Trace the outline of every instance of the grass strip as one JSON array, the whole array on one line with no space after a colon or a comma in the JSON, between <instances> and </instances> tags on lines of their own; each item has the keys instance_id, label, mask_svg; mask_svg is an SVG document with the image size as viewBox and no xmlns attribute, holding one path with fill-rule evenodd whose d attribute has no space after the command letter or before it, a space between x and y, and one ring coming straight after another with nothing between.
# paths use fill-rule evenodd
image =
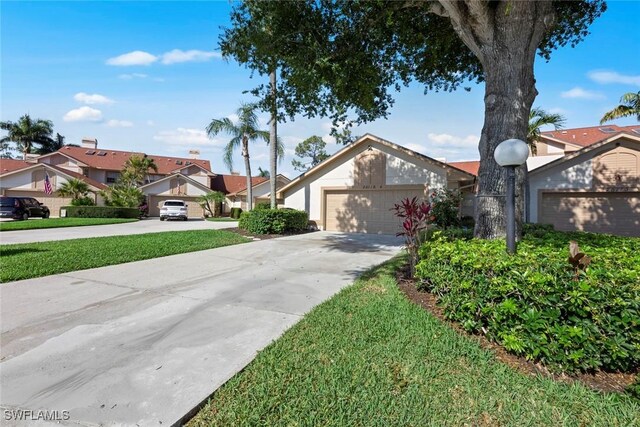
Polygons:
<instances>
[{"instance_id":1,"label":"grass strip","mask_svg":"<svg viewBox=\"0 0 640 427\"><path fill-rule=\"evenodd\" d=\"M402 264L403 258L396 258L364 275L354 284L315 309L280 338L262 351L250 365L220 388L205 407L189 422L189 426L377 426L453 426L470 425L535 426L559 425L568 426L638 426L640 421L640 403L625 395L599 393L579 384L567 385L547 378L526 376L503 364L471 339L461 335L405 298L396 285L394 272Z\"/></svg>"},{"instance_id":2,"label":"grass strip","mask_svg":"<svg viewBox=\"0 0 640 427\"><path fill-rule=\"evenodd\" d=\"M14 221L0 222L0 232L7 231L29 230L38 229L55 228L99 225L118 224L139 221L136 219L109 218L50 218L48 219L35 219L24 221Z\"/></svg>"},{"instance_id":3,"label":"grass strip","mask_svg":"<svg viewBox=\"0 0 640 427\"><path fill-rule=\"evenodd\" d=\"M206 219L208 220L206 221L219 222L236 222L239 220L237 219L236 219L228 217L210 217Z\"/></svg>"},{"instance_id":4,"label":"grass strip","mask_svg":"<svg viewBox=\"0 0 640 427\"><path fill-rule=\"evenodd\" d=\"M248 242L249 240L235 233L222 230L194 230L192 231L152 233L135 235L92 238L22 244L0 245L0 257L1 261L0 282L4 282L38 277L111 265L209 249Z\"/></svg>"}]
</instances>

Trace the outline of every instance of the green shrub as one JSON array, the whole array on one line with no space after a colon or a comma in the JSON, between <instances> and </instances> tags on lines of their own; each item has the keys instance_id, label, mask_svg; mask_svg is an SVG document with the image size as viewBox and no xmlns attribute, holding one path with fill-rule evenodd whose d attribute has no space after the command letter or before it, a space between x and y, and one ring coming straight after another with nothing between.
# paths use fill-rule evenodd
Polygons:
<instances>
[{"instance_id":1,"label":"green shrub","mask_svg":"<svg viewBox=\"0 0 640 427\"><path fill-rule=\"evenodd\" d=\"M522 227L522 231L523 235L530 235L536 237L542 237L549 232L553 232L554 228L552 224L523 223Z\"/></svg>"},{"instance_id":2,"label":"green shrub","mask_svg":"<svg viewBox=\"0 0 640 427\"><path fill-rule=\"evenodd\" d=\"M140 215L140 210L136 208L110 207L106 206L65 206L59 209L62 210L66 210L66 217L91 218L138 218Z\"/></svg>"},{"instance_id":3,"label":"green shrub","mask_svg":"<svg viewBox=\"0 0 640 427\"><path fill-rule=\"evenodd\" d=\"M289 209L261 209L248 212L243 212L240 217L239 228L243 229L256 234L281 234L287 232L298 232L306 230L308 226L308 214L304 211Z\"/></svg>"},{"instance_id":4,"label":"green shrub","mask_svg":"<svg viewBox=\"0 0 640 427\"><path fill-rule=\"evenodd\" d=\"M557 371L621 370L629 372L640 366L640 239L583 233L561 233L547 229L539 236L527 234L520 243L517 256L506 255L504 240L450 239L438 235L422 246L416 275L421 281L421 286L436 294L448 318L458 322L468 331L483 333L512 352L542 363ZM567 260L570 239L577 241L582 251L592 258L591 264L575 278L573 269Z\"/></svg>"},{"instance_id":5,"label":"green shrub","mask_svg":"<svg viewBox=\"0 0 640 427\"><path fill-rule=\"evenodd\" d=\"M239 219L241 215L243 209L235 207L230 209L230 218L237 219Z\"/></svg>"},{"instance_id":6,"label":"green shrub","mask_svg":"<svg viewBox=\"0 0 640 427\"><path fill-rule=\"evenodd\" d=\"M85 196L80 198L71 200L71 202L70 202L72 206L93 206L95 205L95 201L90 197Z\"/></svg>"},{"instance_id":7,"label":"green shrub","mask_svg":"<svg viewBox=\"0 0 640 427\"><path fill-rule=\"evenodd\" d=\"M254 210L260 210L271 209L271 205L270 202L259 202L254 206Z\"/></svg>"},{"instance_id":8,"label":"green shrub","mask_svg":"<svg viewBox=\"0 0 640 427\"><path fill-rule=\"evenodd\" d=\"M460 207L463 197L458 190L439 189L432 192L430 197L431 205L430 215L432 219L431 222L440 228L445 229L451 227L456 227L460 226L460 220L459 213Z\"/></svg>"}]
</instances>

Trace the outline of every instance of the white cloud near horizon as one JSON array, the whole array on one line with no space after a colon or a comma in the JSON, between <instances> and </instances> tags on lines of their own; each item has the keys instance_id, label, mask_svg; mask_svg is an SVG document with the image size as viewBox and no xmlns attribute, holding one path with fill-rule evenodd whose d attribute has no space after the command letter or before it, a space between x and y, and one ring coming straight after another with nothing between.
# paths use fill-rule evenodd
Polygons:
<instances>
[{"instance_id":1,"label":"white cloud near horizon","mask_svg":"<svg viewBox=\"0 0 640 427\"><path fill-rule=\"evenodd\" d=\"M147 74L139 73L132 73L128 74L121 74L117 77L123 80L130 80L140 78L138 79L143 79L148 77L148 75Z\"/></svg>"},{"instance_id":2,"label":"white cloud near horizon","mask_svg":"<svg viewBox=\"0 0 640 427\"><path fill-rule=\"evenodd\" d=\"M166 65L187 62L206 62L213 58L222 58L221 52L196 50L194 49L185 51L178 49L174 49L163 54L161 62Z\"/></svg>"},{"instance_id":3,"label":"white cloud near horizon","mask_svg":"<svg viewBox=\"0 0 640 427\"><path fill-rule=\"evenodd\" d=\"M209 138L204 130L188 128L178 128L175 130L161 131L156 134L153 139L170 145L187 147L198 146L213 146L218 147L223 146L225 142L216 138L212 139Z\"/></svg>"},{"instance_id":4,"label":"white cloud near horizon","mask_svg":"<svg viewBox=\"0 0 640 427\"><path fill-rule=\"evenodd\" d=\"M462 137L444 133L439 134L433 133L428 133L427 136L429 143L439 147L458 148L468 148L477 147L480 137L476 135L469 135Z\"/></svg>"},{"instance_id":5,"label":"white cloud near horizon","mask_svg":"<svg viewBox=\"0 0 640 427\"><path fill-rule=\"evenodd\" d=\"M586 90L580 87L575 87L569 90L561 92L561 97L571 99L588 99L592 100L605 98L603 94L598 92Z\"/></svg>"},{"instance_id":6,"label":"white cloud near horizon","mask_svg":"<svg viewBox=\"0 0 640 427\"><path fill-rule=\"evenodd\" d=\"M604 84L619 84L639 86L640 88L640 75L625 75L614 71L604 70L593 70L587 74L589 78L593 81L597 83Z\"/></svg>"},{"instance_id":7,"label":"white cloud near horizon","mask_svg":"<svg viewBox=\"0 0 640 427\"><path fill-rule=\"evenodd\" d=\"M91 94L80 92L74 95L74 99L79 102L90 105L99 104L113 104L115 101L103 95L97 94Z\"/></svg>"},{"instance_id":8,"label":"white cloud near horizon","mask_svg":"<svg viewBox=\"0 0 640 427\"><path fill-rule=\"evenodd\" d=\"M103 119L101 111L87 106L83 106L76 109L71 110L64 115L63 121L68 122L99 122Z\"/></svg>"},{"instance_id":9,"label":"white cloud near horizon","mask_svg":"<svg viewBox=\"0 0 640 427\"><path fill-rule=\"evenodd\" d=\"M133 127L133 123L131 121L121 120L117 120L113 119L108 121L106 124L108 127L112 127L114 128L119 127L128 128Z\"/></svg>"},{"instance_id":10,"label":"white cloud near horizon","mask_svg":"<svg viewBox=\"0 0 640 427\"><path fill-rule=\"evenodd\" d=\"M107 59L106 63L107 65L118 66L124 66L143 65L147 66L157 61L158 57L147 52L138 50Z\"/></svg>"}]
</instances>

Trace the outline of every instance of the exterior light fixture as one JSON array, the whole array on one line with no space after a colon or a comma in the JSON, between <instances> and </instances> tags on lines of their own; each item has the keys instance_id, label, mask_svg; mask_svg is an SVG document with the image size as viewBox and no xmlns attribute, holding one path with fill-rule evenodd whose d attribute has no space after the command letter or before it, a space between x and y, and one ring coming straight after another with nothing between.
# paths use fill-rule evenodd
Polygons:
<instances>
[{"instance_id":1,"label":"exterior light fixture","mask_svg":"<svg viewBox=\"0 0 640 427\"><path fill-rule=\"evenodd\" d=\"M507 169L506 208L506 236L507 252L514 255L516 251L515 228L515 168L524 164L528 158L529 152L529 148L526 142L518 139L509 139L500 143L496 148L494 152L494 157L497 163Z\"/></svg>"}]
</instances>

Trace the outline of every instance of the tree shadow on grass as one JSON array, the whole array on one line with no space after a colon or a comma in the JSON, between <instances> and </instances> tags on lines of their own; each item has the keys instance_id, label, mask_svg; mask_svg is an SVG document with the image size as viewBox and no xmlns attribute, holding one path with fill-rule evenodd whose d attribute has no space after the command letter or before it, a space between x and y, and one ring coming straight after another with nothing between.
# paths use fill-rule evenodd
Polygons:
<instances>
[{"instance_id":1,"label":"tree shadow on grass","mask_svg":"<svg viewBox=\"0 0 640 427\"><path fill-rule=\"evenodd\" d=\"M24 253L43 252L49 252L50 250L49 249L33 248L4 248L0 247L0 257L3 257L19 255Z\"/></svg>"},{"instance_id":2,"label":"tree shadow on grass","mask_svg":"<svg viewBox=\"0 0 640 427\"><path fill-rule=\"evenodd\" d=\"M402 245L402 239L392 235L378 235L354 233L352 234L327 234L323 239L327 248L332 251L338 251L350 253L369 252L377 252L393 250L397 247Z\"/></svg>"}]
</instances>

